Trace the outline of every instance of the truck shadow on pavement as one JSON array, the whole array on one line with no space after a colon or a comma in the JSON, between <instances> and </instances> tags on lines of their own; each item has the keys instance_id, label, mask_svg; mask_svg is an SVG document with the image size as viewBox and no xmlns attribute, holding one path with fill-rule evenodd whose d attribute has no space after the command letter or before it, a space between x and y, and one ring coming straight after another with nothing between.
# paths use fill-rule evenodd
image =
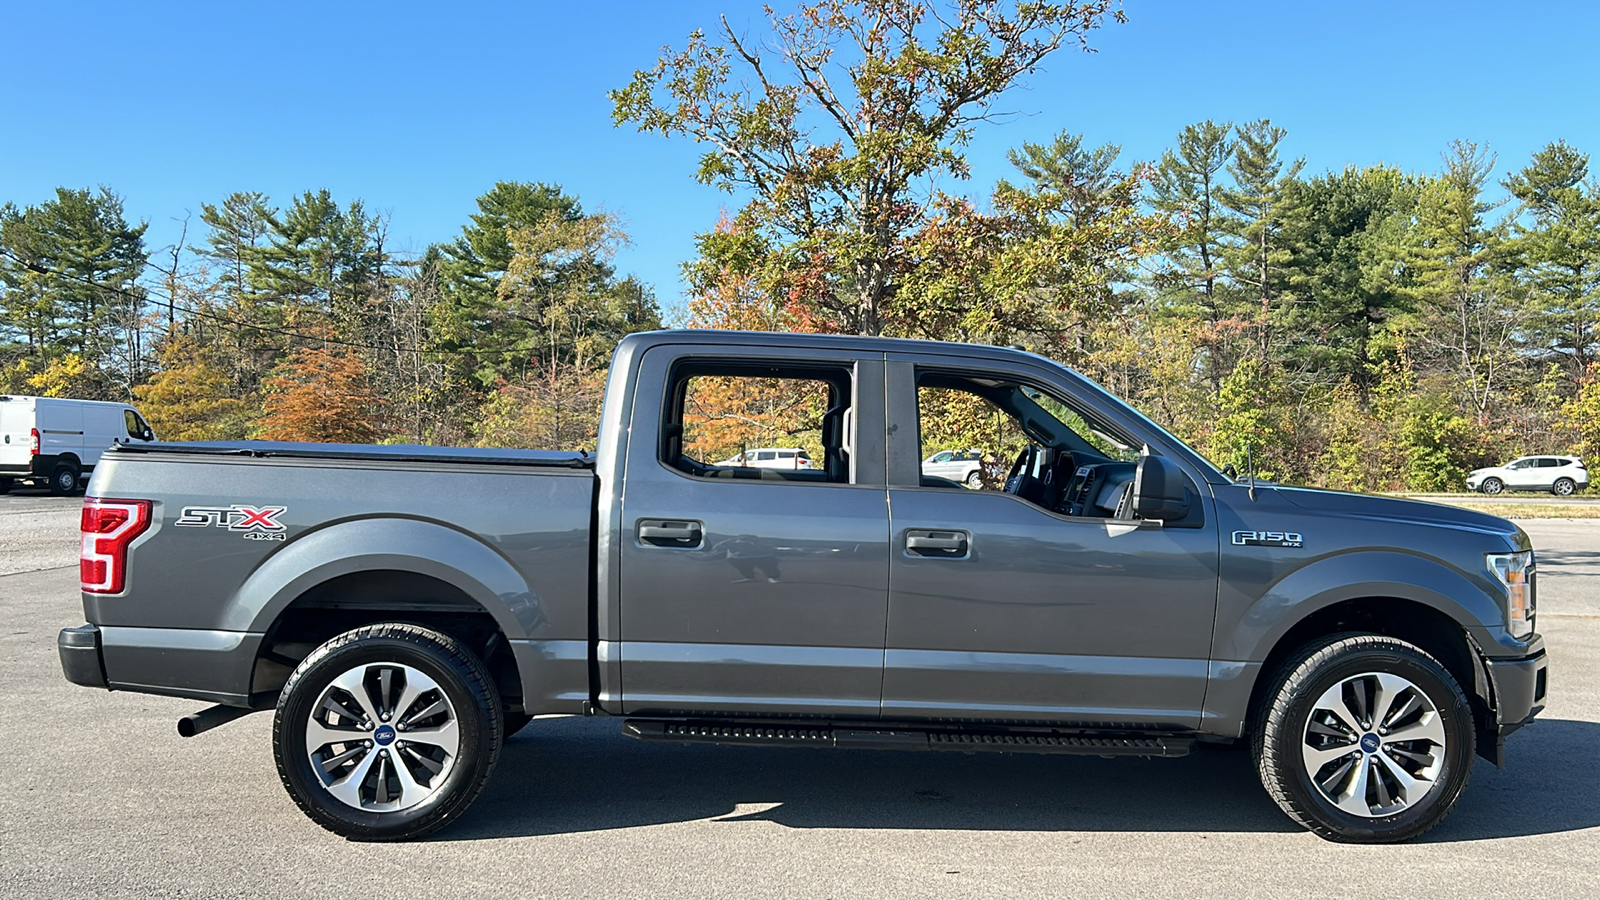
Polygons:
<instances>
[{"instance_id":1,"label":"truck shadow on pavement","mask_svg":"<svg viewBox=\"0 0 1600 900\"><path fill-rule=\"evenodd\" d=\"M538 720L507 744L492 783L467 817L435 839L450 841L593 831L702 820L774 822L791 828L948 829L988 831L1187 832L1285 833L1298 831L1263 792L1245 752L1205 747L1178 761L1064 756L748 748L639 744L617 734L617 719ZM1510 768L1501 772L1479 759L1472 783L1451 818L1423 840L1445 842L1559 832L1600 826L1600 772L1593 764L1593 748L1600 744L1600 723L1552 719L1539 722L1508 740Z\"/></svg>"},{"instance_id":2,"label":"truck shadow on pavement","mask_svg":"<svg viewBox=\"0 0 1600 900\"><path fill-rule=\"evenodd\" d=\"M1547 575L1554 570L1564 575L1576 575L1584 573L1577 571L1567 571L1571 569L1578 569L1594 566L1600 566L1600 552L1590 551L1548 550L1538 550L1537 555L1537 567L1541 574Z\"/></svg>"}]
</instances>

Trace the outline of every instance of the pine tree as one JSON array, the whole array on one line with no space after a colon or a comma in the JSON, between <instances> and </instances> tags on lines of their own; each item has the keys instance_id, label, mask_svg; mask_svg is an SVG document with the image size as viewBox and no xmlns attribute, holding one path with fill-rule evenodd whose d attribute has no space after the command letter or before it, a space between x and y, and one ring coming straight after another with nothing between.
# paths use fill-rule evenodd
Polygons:
<instances>
[{"instance_id":1,"label":"pine tree","mask_svg":"<svg viewBox=\"0 0 1600 900\"><path fill-rule=\"evenodd\" d=\"M0 211L0 245L7 253L0 261L0 281L4 286L7 318L24 337L36 370L68 354L78 355L88 367L87 393L100 397L126 396L126 388L141 379L147 359L143 336L144 291L136 282L148 260L143 238L147 224L129 225L125 218L122 198L103 187L97 191L57 188L54 199L21 210L9 205Z\"/></svg>"},{"instance_id":2,"label":"pine tree","mask_svg":"<svg viewBox=\"0 0 1600 900\"><path fill-rule=\"evenodd\" d=\"M1378 166L1364 169L1352 167L1295 184L1290 201L1294 209L1285 226L1286 242L1291 252L1280 336L1285 356L1301 369L1317 373L1326 382L1349 381L1356 389L1360 403L1367 404L1380 378L1380 359L1374 343L1387 323L1410 308L1406 269L1402 264L1419 191L1417 180L1392 167Z\"/></svg>"},{"instance_id":3,"label":"pine tree","mask_svg":"<svg viewBox=\"0 0 1600 900\"><path fill-rule=\"evenodd\" d=\"M1226 251L1225 237L1231 226L1225 207L1220 202L1222 187L1219 177L1233 155L1232 124L1207 121L1185 127L1179 135L1177 149L1165 152L1154 173L1152 207L1175 220L1177 232L1165 245L1162 263L1153 280L1165 305L1182 314L1196 316L1206 329L1201 339L1207 351L1203 365L1214 395L1220 391L1222 380L1232 368L1232 354L1226 347L1224 322L1233 314L1223 263Z\"/></svg>"},{"instance_id":4,"label":"pine tree","mask_svg":"<svg viewBox=\"0 0 1600 900\"><path fill-rule=\"evenodd\" d=\"M221 204L202 204L201 220L209 229L204 246L192 248L201 257L214 261L218 267L217 281L235 305L243 297L255 291L250 276L261 265L265 239L271 234L277 210L269 205L266 195L258 192L237 192L225 197Z\"/></svg>"},{"instance_id":5,"label":"pine tree","mask_svg":"<svg viewBox=\"0 0 1600 900\"><path fill-rule=\"evenodd\" d=\"M1528 166L1504 180L1504 185L1520 202L1524 221L1517 225L1514 247L1521 257L1523 271L1533 292L1532 317L1528 330L1534 353L1561 358L1573 383L1600 357L1600 188L1589 177L1589 157L1563 142L1555 142L1536 153Z\"/></svg>"},{"instance_id":6,"label":"pine tree","mask_svg":"<svg viewBox=\"0 0 1600 900\"><path fill-rule=\"evenodd\" d=\"M1420 338L1454 371L1466 400L1462 407L1485 421L1491 402L1505 390L1506 370L1515 364L1514 338L1521 322L1505 277L1494 270L1504 254L1503 232L1485 220L1500 204L1486 200L1483 190L1495 163L1495 155L1471 142L1453 141L1444 156L1445 168L1440 177L1424 183L1419 197L1410 260L1422 323Z\"/></svg>"},{"instance_id":7,"label":"pine tree","mask_svg":"<svg viewBox=\"0 0 1600 900\"><path fill-rule=\"evenodd\" d=\"M1273 321L1283 288L1284 271L1290 253L1283 243L1282 231L1286 215L1287 186L1294 181L1305 164L1302 158L1285 164L1278 149L1287 132L1264 119L1244 124L1237 129L1233 157L1227 168L1234 186L1218 190L1218 202L1237 216L1226 225L1236 244L1228 251L1228 266L1235 281L1253 293L1258 307L1254 313L1258 354L1262 367L1270 364Z\"/></svg>"},{"instance_id":8,"label":"pine tree","mask_svg":"<svg viewBox=\"0 0 1600 900\"><path fill-rule=\"evenodd\" d=\"M1068 223L1073 227L1085 227L1093 223L1104 208L1104 201L1112 188L1126 176L1112 169L1121 152L1120 146L1108 143L1092 149L1083 148L1083 135L1062 131L1047 145L1024 142L1021 148L1007 151L1007 160L1037 188L1062 194Z\"/></svg>"}]
</instances>

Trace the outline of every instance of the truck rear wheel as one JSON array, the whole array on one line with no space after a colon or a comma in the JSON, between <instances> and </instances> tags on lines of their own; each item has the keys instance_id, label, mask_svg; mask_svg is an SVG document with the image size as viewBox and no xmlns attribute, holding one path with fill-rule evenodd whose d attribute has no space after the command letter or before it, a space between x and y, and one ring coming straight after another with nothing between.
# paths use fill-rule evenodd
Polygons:
<instances>
[{"instance_id":1,"label":"truck rear wheel","mask_svg":"<svg viewBox=\"0 0 1600 900\"><path fill-rule=\"evenodd\" d=\"M1283 667L1256 716L1251 742L1263 786L1288 816L1323 838L1343 842L1380 843L1403 841L1426 832L1448 815L1469 779L1474 755L1475 730L1469 703L1456 681L1435 659L1409 643L1378 635L1344 635L1305 650Z\"/></svg>"},{"instance_id":2,"label":"truck rear wheel","mask_svg":"<svg viewBox=\"0 0 1600 900\"><path fill-rule=\"evenodd\" d=\"M13 479L9 477L0 477L0 495L6 494L10 492L13 486Z\"/></svg>"},{"instance_id":3,"label":"truck rear wheel","mask_svg":"<svg viewBox=\"0 0 1600 900\"><path fill-rule=\"evenodd\" d=\"M323 828L352 839L384 841L416 838L438 829L464 812L486 785L503 742L501 704L492 679L478 658L450 636L414 625L378 624L340 634L308 655L291 674L280 695L273 726L273 748L280 779L299 807Z\"/></svg>"}]
</instances>

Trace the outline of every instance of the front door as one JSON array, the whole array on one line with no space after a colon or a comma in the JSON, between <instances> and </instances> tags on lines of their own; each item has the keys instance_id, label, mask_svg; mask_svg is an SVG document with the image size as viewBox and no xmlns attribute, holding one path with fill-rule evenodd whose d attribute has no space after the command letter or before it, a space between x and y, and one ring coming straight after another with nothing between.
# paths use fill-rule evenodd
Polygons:
<instances>
[{"instance_id":1,"label":"front door","mask_svg":"<svg viewBox=\"0 0 1600 900\"><path fill-rule=\"evenodd\" d=\"M623 710L629 714L780 713L876 717L880 698L888 579L888 514L879 439L876 454L856 453L855 432L882 434L882 360L821 353L801 361L776 359L769 365L742 360L680 359L665 345L647 352L640 377L664 388L664 404L635 400L621 513L620 581L621 685ZM714 465L734 457L741 445L804 447L815 464L805 469Z\"/></svg>"},{"instance_id":2,"label":"front door","mask_svg":"<svg viewBox=\"0 0 1600 900\"><path fill-rule=\"evenodd\" d=\"M1110 475L1081 510L1049 491L1017 493L916 485L894 467L897 454L921 459L920 450L890 455L891 561L883 704L884 718L918 717L1195 728L1201 719L1216 598L1218 546L1213 514L1197 489L1197 527L1156 527L1117 517L1118 479L1131 472L1141 442L1125 435L1117 448L1104 422L1099 435L1065 408L1071 397L1043 398L1043 391L1065 392L1040 381L1028 416L1056 412L1048 428L1079 463L1101 460ZM958 438L1008 459L1034 440L1012 412L995 407L990 398L1006 406L1007 374L981 372L929 372L890 362L891 417L914 377L919 381L917 413L902 405L906 419L915 414L920 428L895 431L902 440ZM975 393L964 397L960 379L970 376Z\"/></svg>"}]
</instances>

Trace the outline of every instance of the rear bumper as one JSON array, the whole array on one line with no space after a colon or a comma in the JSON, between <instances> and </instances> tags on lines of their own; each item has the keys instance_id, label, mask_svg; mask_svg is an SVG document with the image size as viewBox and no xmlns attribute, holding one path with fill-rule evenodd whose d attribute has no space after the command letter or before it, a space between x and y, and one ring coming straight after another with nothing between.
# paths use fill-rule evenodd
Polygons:
<instances>
[{"instance_id":1,"label":"rear bumper","mask_svg":"<svg viewBox=\"0 0 1600 900\"><path fill-rule=\"evenodd\" d=\"M1548 689L1548 658L1543 649L1527 658L1505 660L1487 659L1487 666L1493 689L1495 702L1496 731L1500 737L1506 736L1532 721L1545 708Z\"/></svg>"},{"instance_id":2,"label":"rear bumper","mask_svg":"<svg viewBox=\"0 0 1600 900\"><path fill-rule=\"evenodd\" d=\"M37 478L45 478L52 474L60 457L54 453L48 455L36 455L31 458L28 464L11 463L0 465L0 477L7 477L16 479Z\"/></svg>"},{"instance_id":3,"label":"rear bumper","mask_svg":"<svg viewBox=\"0 0 1600 900\"><path fill-rule=\"evenodd\" d=\"M86 625L62 630L58 636L58 651L66 680L76 685L198 699L235 706L253 706L252 699L264 702L271 697L252 698L250 690L261 635L256 633L158 628L103 627Z\"/></svg>"},{"instance_id":4,"label":"rear bumper","mask_svg":"<svg viewBox=\"0 0 1600 900\"><path fill-rule=\"evenodd\" d=\"M105 674L100 643L100 631L95 625L85 625L74 628L63 629L58 635L58 651L64 675L67 681L77 685L88 687L107 688L108 684Z\"/></svg>"}]
</instances>

